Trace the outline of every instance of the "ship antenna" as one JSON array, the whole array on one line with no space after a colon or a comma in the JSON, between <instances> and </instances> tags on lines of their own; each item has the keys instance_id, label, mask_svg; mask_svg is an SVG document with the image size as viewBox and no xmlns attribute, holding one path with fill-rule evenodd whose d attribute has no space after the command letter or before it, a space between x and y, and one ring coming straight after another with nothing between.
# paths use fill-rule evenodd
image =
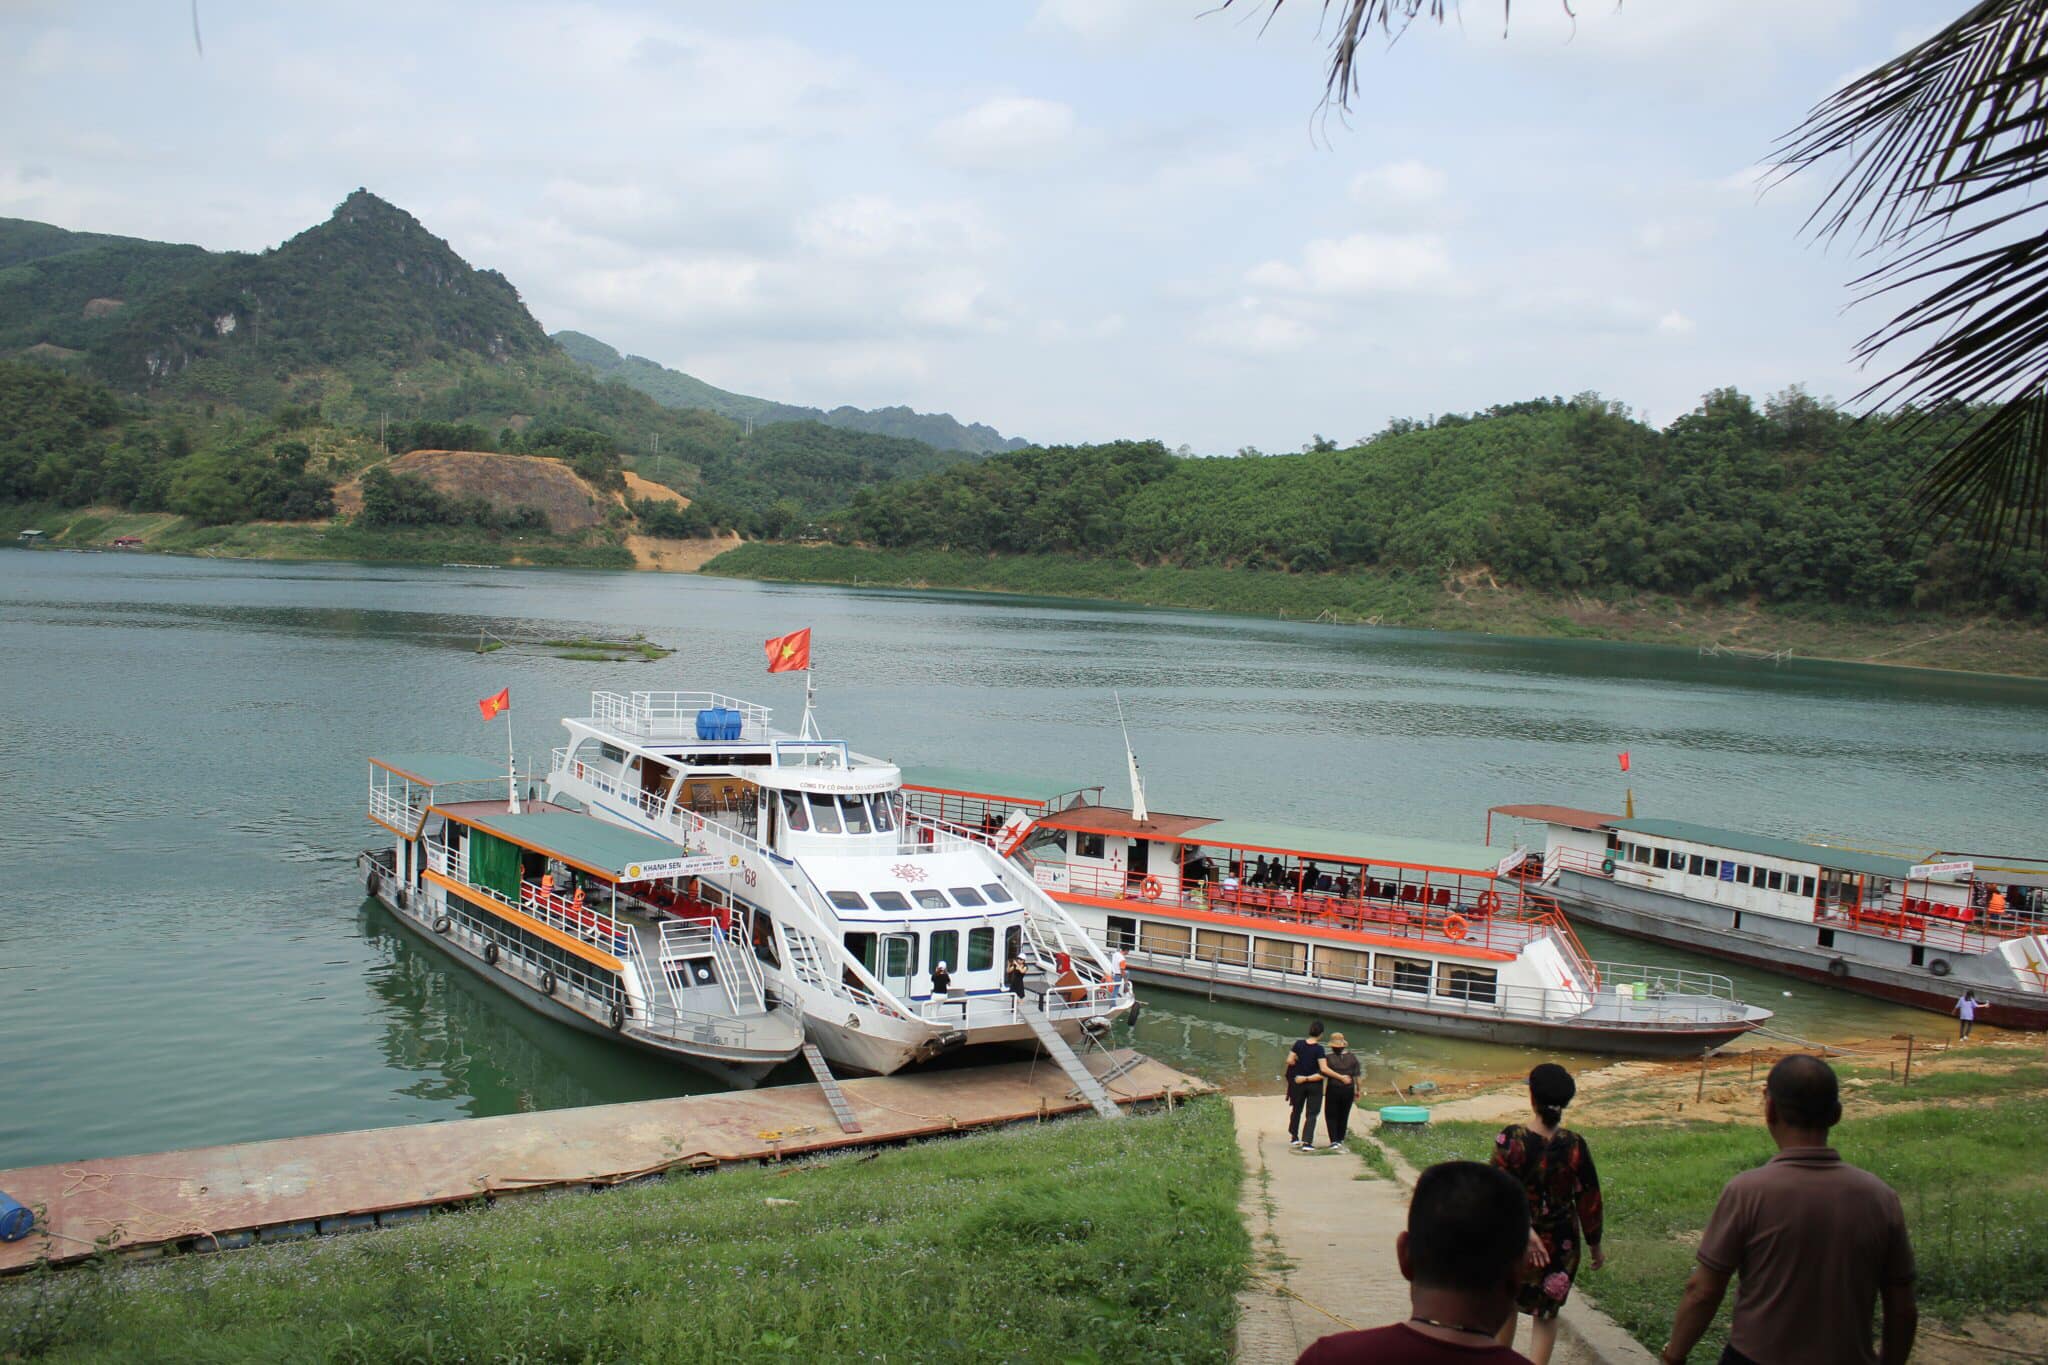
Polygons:
<instances>
[{"instance_id":1,"label":"ship antenna","mask_svg":"<svg viewBox=\"0 0 2048 1365\"><path fill-rule=\"evenodd\" d=\"M1133 820L1140 825L1149 823L1149 813L1146 802L1143 781L1139 765L1132 747L1121 703L1120 693L1113 691L1126 752L1130 782Z\"/></svg>"}]
</instances>

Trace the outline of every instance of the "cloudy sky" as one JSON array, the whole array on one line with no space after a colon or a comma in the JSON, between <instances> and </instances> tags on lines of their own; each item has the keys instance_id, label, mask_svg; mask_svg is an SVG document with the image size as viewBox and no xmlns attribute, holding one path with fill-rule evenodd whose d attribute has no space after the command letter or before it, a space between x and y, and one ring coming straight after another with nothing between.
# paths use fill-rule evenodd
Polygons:
<instances>
[{"instance_id":1,"label":"cloudy sky","mask_svg":"<svg viewBox=\"0 0 2048 1365\"><path fill-rule=\"evenodd\" d=\"M359 184L409 209L473 263L502 269L548 329L574 328L741 392L821 405L908 403L1050 442L1148 434L1207 453L1367 435L1388 420L1592 388L1665 424L1723 383L1761 394L1796 384L1845 399L1861 386L1847 356L1876 313L1845 310L1855 257L1800 237L1816 185L1758 189L1757 163L1821 94L1932 30L1937 14L1897 0L1582 0L1576 25L1546 0L1521 0L1503 40L1500 0L1466 0L1461 23L1417 30L1363 63L1369 85L1347 123L1317 118L1324 56L1316 0L1291 0L1262 34L1253 13L1204 14L1214 0L985 0L945 3L283 5L200 0L201 56L184 4L0 0L0 215L223 248L264 249L322 218Z\"/></svg>"}]
</instances>

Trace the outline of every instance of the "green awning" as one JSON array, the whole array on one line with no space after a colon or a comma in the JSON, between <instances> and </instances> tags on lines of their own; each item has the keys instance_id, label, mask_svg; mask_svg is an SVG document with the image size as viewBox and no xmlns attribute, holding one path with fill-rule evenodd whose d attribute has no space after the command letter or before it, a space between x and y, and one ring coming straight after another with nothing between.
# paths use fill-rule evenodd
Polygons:
<instances>
[{"instance_id":1,"label":"green awning","mask_svg":"<svg viewBox=\"0 0 2048 1365\"><path fill-rule=\"evenodd\" d=\"M1705 845L1826 868L1907 881L1913 864L1910 859L1727 830L1684 821L1648 818L1611 820L1614 830Z\"/></svg>"},{"instance_id":2,"label":"green awning","mask_svg":"<svg viewBox=\"0 0 2048 1365\"><path fill-rule=\"evenodd\" d=\"M431 786L496 779L502 781L506 779L508 770L506 760L492 761L471 756L428 753L370 757L370 762L418 785Z\"/></svg>"},{"instance_id":3,"label":"green awning","mask_svg":"<svg viewBox=\"0 0 2048 1365\"><path fill-rule=\"evenodd\" d=\"M1493 876L1509 851L1489 846L1359 831L1343 832L1248 820L1226 819L1203 825L1178 836L1180 841L1203 845L1332 860L1355 864L1414 867Z\"/></svg>"},{"instance_id":4,"label":"green awning","mask_svg":"<svg viewBox=\"0 0 2048 1365\"><path fill-rule=\"evenodd\" d=\"M991 772L943 767L907 767L902 770L904 785L951 795L1021 804L1045 805L1060 797L1099 788L1102 784L1022 777Z\"/></svg>"},{"instance_id":5,"label":"green awning","mask_svg":"<svg viewBox=\"0 0 2048 1365\"><path fill-rule=\"evenodd\" d=\"M441 811L450 820L475 827L528 850L551 856L609 881L637 881L663 875L689 875L685 869L672 874L658 870L685 860L700 861L669 840L614 825L590 815L559 811L529 812L514 815L501 811L478 813L466 809L459 812Z\"/></svg>"}]
</instances>

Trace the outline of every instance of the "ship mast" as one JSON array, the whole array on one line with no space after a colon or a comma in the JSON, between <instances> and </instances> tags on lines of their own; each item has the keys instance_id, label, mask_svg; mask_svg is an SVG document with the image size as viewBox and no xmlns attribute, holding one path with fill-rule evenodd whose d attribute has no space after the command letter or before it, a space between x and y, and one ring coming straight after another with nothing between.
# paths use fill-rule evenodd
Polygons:
<instances>
[{"instance_id":1,"label":"ship mast","mask_svg":"<svg viewBox=\"0 0 2048 1365\"><path fill-rule=\"evenodd\" d=\"M1134 821L1141 825L1149 823L1149 816L1141 771L1130 740L1119 693L1113 691L1116 702L1120 727L1125 745L1130 783L1132 815Z\"/></svg>"}]
</instances>

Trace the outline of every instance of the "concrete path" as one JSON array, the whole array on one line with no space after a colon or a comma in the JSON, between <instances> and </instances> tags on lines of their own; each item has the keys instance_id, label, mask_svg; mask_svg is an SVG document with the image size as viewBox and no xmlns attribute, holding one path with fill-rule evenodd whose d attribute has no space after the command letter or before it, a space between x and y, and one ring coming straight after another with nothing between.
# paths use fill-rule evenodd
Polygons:
<instances>
[{"instance_id":1,"label":"concrete path","mask_svg":"<svg viewBox=\"0 0 2048 1365\"><path fill-rule=\"evenodd\" d=\"M1236 1359L1243 1365L1289 1365L1311 1342L1330 1333L1402 1320L1409 1315L1408 1285L1400 1275L1394 1252L1395 1238L1406 1225L1408 1185L1376 1177L1358 1156L1345 1151L1301 1153L1288 1149L1283 1099L1278 1095L1232 1098L1238 1139L1248 1171L1241 1207L1254 1243L1251 1284L1241 1296ZM1575 1291L1552 1365L1583 1365L1604 1361L1647 1361L1653 1358L1611 1324L1594 1341L1574 1329L1578 1320L1597 1316L1580 1307ZM1516 1344L1526 1347L1528 1330L1525 1321ZM1360 1112L1366 1126L1376 1122L1370 1110Z\"/></svg>"}]
</instances>

